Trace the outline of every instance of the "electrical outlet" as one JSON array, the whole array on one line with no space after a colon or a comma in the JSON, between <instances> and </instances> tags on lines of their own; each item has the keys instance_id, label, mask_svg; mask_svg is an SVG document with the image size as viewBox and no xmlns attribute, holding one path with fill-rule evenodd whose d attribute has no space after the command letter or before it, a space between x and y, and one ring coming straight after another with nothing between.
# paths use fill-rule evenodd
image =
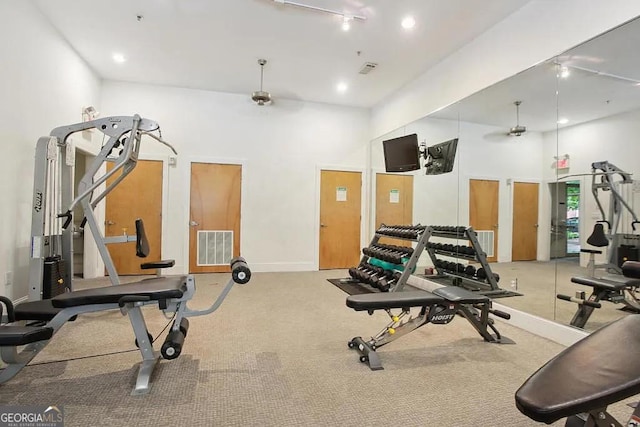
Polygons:
<instances>
[{"instance_id":1,"label":"electrical outlet","mask_svg":"<svg viewBox=\"0 0 640 427\"><path fill-rule=\"evenodd\" d=\"M5 274L5 285L12 285L13 283L13 274L11 271L7 271Z\"/></svg>"}]
</instances>

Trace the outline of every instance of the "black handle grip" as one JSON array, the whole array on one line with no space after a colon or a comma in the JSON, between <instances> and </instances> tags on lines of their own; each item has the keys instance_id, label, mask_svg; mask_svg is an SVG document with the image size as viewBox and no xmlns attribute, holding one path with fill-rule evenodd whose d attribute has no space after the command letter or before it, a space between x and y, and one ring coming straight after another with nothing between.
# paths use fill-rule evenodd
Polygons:
<instances>
[{"instance_id":1,"label":"black handle grip","mask_svg":"<svg viewBox=\"0 0 640 427\"><path fill-rule=\"evenodd\" d=\"M232 278L234 282L240 284L244 284L248 283L251 277L251 272L246 262L242 261L236 261L232 267Z\"/></svg>"},{"instance_id":2,"label":"black handle grip","mask_svg":"<svg viewBox=\"0 0 640 427\"><path fill-rule=\"evenodd\" d=\"M606 223L609 231L610 229L611 231L611 225L609 221L605 220L598 220L600 221L596 221L596 223Z\"/></svg>"},{"instance_id":3,"label":"black handle grip","mask_svg":"<svg viewBox=\"0 0 640 427\"><path fill-rule=\"evenodd\" d=\"M124 307L125 304L135 302L142 302L149 301L152 299L148 296L140 295L128 295L121 297L118 301L119 308L120 307Z\"/></svg>"},{"instance_id":4,"label":"black handle grip","mask_svg":"<svg viewBox=\"0 0 640 427\"><path fill-rule=\"evenodd\" d=\"M597 302L593 302L586 300L569 296L560 294L558 294L557 297L558 299L577 303L581 305L587 306L595 308L602 308L601 304Z\"/></svg>"},{"instance_id":5,"label":"black handle grip","mask_svg":"<svg viewBox=\"0 0 640 427\"><path fill-rule=\"evenodd\" d=\"M0 302L4 304L6 306L7 312L7 317L8 323L12 323L16 321L15 320L14 307L12 302L9 298L2 296L0 296ZM2 313L2 307L0 304L0 319L1 321Z\"/></svg>"},{"instance_id":6,"label":"black handle grip","mask_svg":"<svg viewBox=\"0 0 640 427\"><path fill-rule=\"evenodd\" d=\"M508 313L495 309L490 309L489 312L494 315L501 318L508 320L511 318L511 315Z\"/></svg>"},{"instance_id":7,"label":"black handle grip","mask_svg":"<svg viewBox=\"0 0 640 427\"><path fill-rule=\"evenodd\" d=\"M66 213L60 214L57 215L58 218L66 218L66 220L63 225L62 228L66 230L71 223L73 218L72 217L72 213L71 211L67 211Z\"/></svg>"},{"instance_id":8,"label":"black handle grip","mask_svg":"<svg viewBox=\"0 0 640 427\"><path fill-rule=\"evenodd\" d=\"M640 221L632 221L631 225L634 232L636 229L635 224L640 224Z\"/></svg>"}]
</instances>

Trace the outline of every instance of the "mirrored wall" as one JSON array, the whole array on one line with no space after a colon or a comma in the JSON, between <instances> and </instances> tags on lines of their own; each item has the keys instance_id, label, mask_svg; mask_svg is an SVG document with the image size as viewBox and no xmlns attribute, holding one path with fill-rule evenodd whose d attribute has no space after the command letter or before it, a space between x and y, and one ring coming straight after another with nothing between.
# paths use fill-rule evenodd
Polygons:
<instances>
[{"instance_id":1,"label":"mirrored wall","mask_svg":"<svg viewBox=\"0 0 640 427\"><path fill-rule=\"evenodd\" d=\"M478 234L495 281L488 287L474 283L491 281L476 274L482 263L467 256L453 257L422 254L417 275L443 261L436 271L443 272L458 284L494 296L502 304L565 324L592 330L612 320L633 312L639 307L633 288L626 287L619 266L625 259L639 259L640 229L636 209L640 210L640 186L634 183L640 174L640 146L635 141L640 125L640 59L632 50L640 41L640 20L635 20L473 95L459 102L374 140L370 146L371 184L371 234L380 223L409 223L427 225L472 227ZM400 174L385 174L383 141L415 133L424 147L458 138L455 164L452 173L426 176L424 170ZM581 306L576 301L601 299L600 308ZM397 201L395 210L404 214L386 212L390 201ZM453 246L458 248L471 243L452 241ZM573 301L557 299L558 293ZM433 239L434 245L447 240ZM407 198L396 198L400 192Z\"/></svg>"}]
</instances>

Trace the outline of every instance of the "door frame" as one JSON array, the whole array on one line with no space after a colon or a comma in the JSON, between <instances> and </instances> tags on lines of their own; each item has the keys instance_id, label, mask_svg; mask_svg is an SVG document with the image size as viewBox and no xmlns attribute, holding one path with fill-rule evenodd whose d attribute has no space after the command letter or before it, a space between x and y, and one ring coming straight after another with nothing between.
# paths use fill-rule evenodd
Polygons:
<instances>
[{"instance_id":1,"label":"door frame","mask_svg":"<svg viewBox=\"0 0 640 427\"><path fill-rule=\"evenodd\" d=\"M190 249L190 232L189 228L190 214L191 180L191 171L193 163L219 164L232 165L241 165L241 185L240 190L241 194L240 213L240 249L244 248L245 233L242 232L243 228L243 218L245 218L246 203L242 202L242 195L246 193L246 186L247 182L246 175L246 171L248 162L246 158L214 157L206 157L191 155L193 156L185 156L184 163L185 161L184 183L182 187L190 191L184 191L184 208L182 211L182 225L181 229L183 234L183 247L182 266L176 266L177 271L181 271L184 274L188 274L189 269Z\"/></svg>"},{"instance_id":2,"label":"door frame","mask_svg":"<svg viewBox=\"0 0 640 427\"><path fill-rule=\"evenodd\" d=\"M315 214L314 237L314 256L313 267L315 271L319 271L320 241L320 212L321 182L321 170L352 172L361 172L361 204L360 239L360 247L368 246L372 236L367 233L369 222L371 221L368 214L368 204L370 197L368 193L370 173L365 167L345 166L330 164L316 164L315 183Z\"/></svg>"}]
</instances>

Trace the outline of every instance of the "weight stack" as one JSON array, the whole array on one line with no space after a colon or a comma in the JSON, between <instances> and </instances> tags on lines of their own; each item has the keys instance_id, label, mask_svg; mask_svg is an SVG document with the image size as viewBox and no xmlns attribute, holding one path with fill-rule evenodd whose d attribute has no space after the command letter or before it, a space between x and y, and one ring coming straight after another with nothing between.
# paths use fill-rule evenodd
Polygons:
<instances>
[{"instance_id":1,"label":"weight stack","mask_svg":"<svg viewBox=\"0 0 640 427\"><path fill-rule=\"evenodd\" d=\"M44 261L43 280L43 299L50 299L65 292L68 284L64 283L64 278L66 271L66 267L65 263L58 254L57 256L46 257Z\"/></svg>"},{"instance_id":2,"label":"weight stack","mask_svg":"<svg viewBox=\"0 0 640 427\"><path fill-rule=\"evenodd\" d=\"M639 248L631 245L621 245L618 247L617 258L618 267L622 267L622 264L627 261L639 261Z\"/></svg>"}]
</instances>

